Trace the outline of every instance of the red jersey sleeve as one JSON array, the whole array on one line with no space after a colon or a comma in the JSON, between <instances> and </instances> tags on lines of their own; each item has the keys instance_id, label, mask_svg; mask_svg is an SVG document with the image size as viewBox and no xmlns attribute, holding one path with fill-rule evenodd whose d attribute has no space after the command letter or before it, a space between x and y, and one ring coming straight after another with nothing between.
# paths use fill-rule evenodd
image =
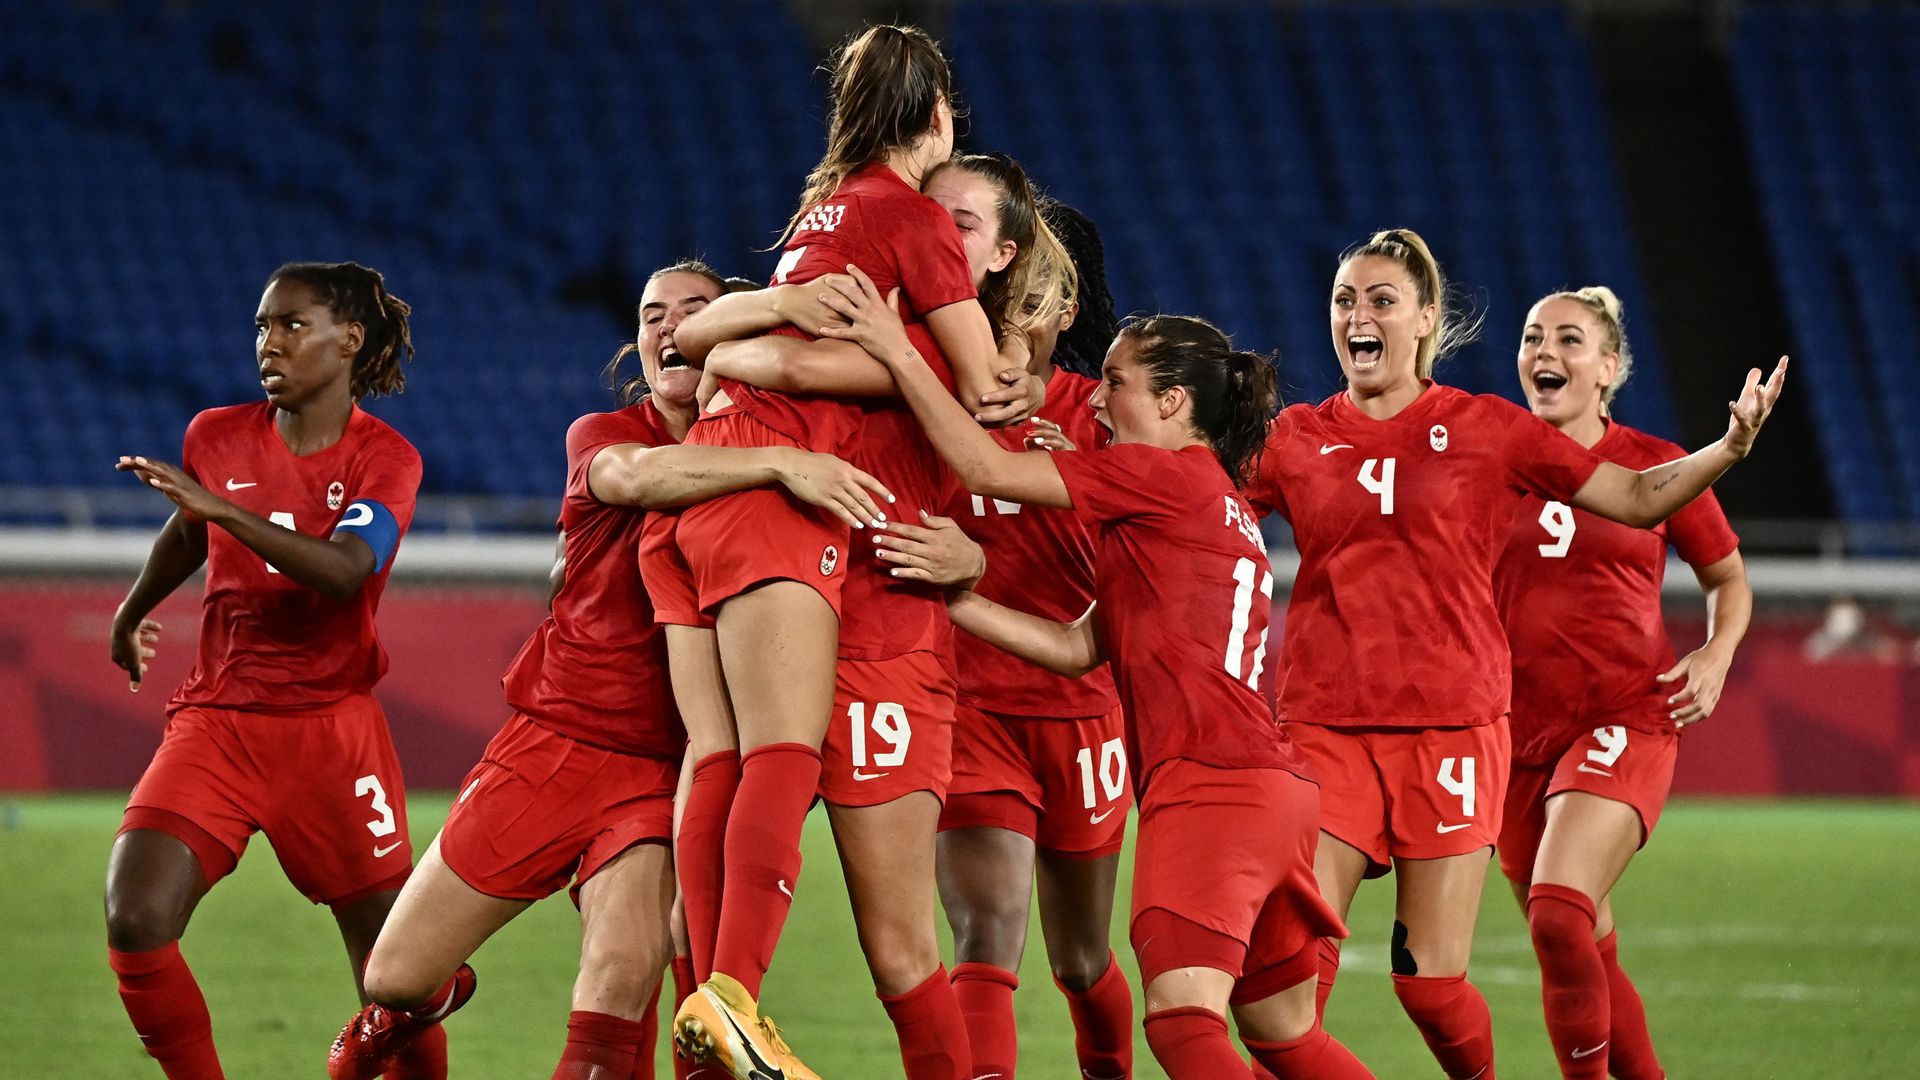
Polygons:
<instances>
[{"instance_id":1,"label":"red jersey sleeve","mask_svg":"<svg viewBox=\"0 0 1920 1080\"><path fill-rule=\"evenodd\" d=\"M1170 509L1169 493L1181 491L1182 478L1178 469L1171 466L1167 451L1139 444L1118 444L1096 451L1058 451L1051 454L1077 511L1089 524L1102 525Z\"/></svg>"},{"instance_id":2,"label":"red jersey sleeve","mask_svg":"<svg viewBox=\"0 0 1920 1080\"><path fill-rule=\"evenodd\" d=\"M1709 489L1670 518L1667 523L1667 538L1682 560L1696 569L1718 562L1738 550L1739 540L1713 492Z\"/></svg>"},{"instance_id":3,"label":"red jersey sleeve","mask_svg":"<svg viewBox=\"0 0 1920 1080\"><path fill-rule=\"evenodd\" d=\"M619 412L609 413L594 413L581 416L571 424L565 438L569 489L592 493L588 484L588 473L598 453L611 446L633 443L650 446L660 444L639 437L638 427Z\"/></svg>"},{"instance_id":4,"label":"red jersey sleeve","mask_svg":"<svg viewBox=\"0 0 1920 1080\"><path fill-rule=\"evenodd\" d=\"M358 464L350 489L345 494L346 503L374 501L385 507L393 516L400 532L404 533L410 524L423 474L422 460L417 450L397 433L378 441L372 452L364 456Z\"/></svg>"},{"instance_id":5,"label":"red jersey sleeve","mask_svg":"<svg viewBox=\"0 0 1920 1080\"><path fill-rule=\"evenodd\" d=\"M907 309L921 316L938 308L977 297L971 272L957 229L947 211L929 199L915 209L914 220L902 221L902 227L888 231L886 238L900 272L900 283Z\"/></svg>"},{"instance_id":6,"label":"red jersey sleeve","mask_svg":"<svg viewBox=\"0 0 1920 1080\"><path fill-rule=\"evenodd\" d=\"M1604 459L1546 422L1505 399L1488 396L1483 398L1507 424L1505 457L1513 486L1552 501L1570 502L1573 496L1597 471Z\"/></svg>"}]
</instances>

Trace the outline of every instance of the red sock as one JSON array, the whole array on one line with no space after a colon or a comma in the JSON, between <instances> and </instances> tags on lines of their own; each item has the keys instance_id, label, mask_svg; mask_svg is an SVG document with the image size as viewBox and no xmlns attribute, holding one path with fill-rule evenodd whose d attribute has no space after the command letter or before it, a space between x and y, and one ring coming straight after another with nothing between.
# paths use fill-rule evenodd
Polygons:
<instances>
[{"instance_id":1,"label":"red sock","mask_svg":"<svg viewBox=\"0 0 1920 1080\"><path fill-rule=\"evenodd\" d=\"M569 1014L567 1042L551 1080L625 1080L633 1071L642 1030L640 1022L609 1014L575 1010Z\"/></svg>"},{"instance_id":2,"label":"red sock","mask_svg":"<svg viewBox=\"0 0 1920 1080\"><path fill-rule=\"evenodd\" d=\"M1129 985L1122 969L1110 951L1109 965L1100 978L1087 990L1075 991L1056 981L1056 985L1066 997L1075 1031L1076 1054L1085 1080L1124 1080L1132 1076L1133 1046L1132 1035L1133 1003Z\"/></svg>"},{"instance_id":3,"label":"red sock","mask_svg":"<svg viewBox=\"0 0 1920 1080\"><path fill-rule=\"evenodd\" d=\"M1251 1070L1234 1049L1223 1016L1203 1007L1176 1007L1148 1013L1144 1020L1145 1034L1153 1054L1171 1080L1221 1080L1252 1077Z\"/></svg>"},{"instance_id":4,"label":"red sock","mask_svg":"<svg viewBox=\"0 0 1920 1080\"><path fill-rule=\"evenodd\" d=\"M1012 999L1019 982L1014 973L989 964L969 962L959 964L953 969L951 980L956 1000L966 1028L975 1075L1014 1079L1019 1047Z\"/></svg>"},{"instance_id":5,"label":"red sock","mask_svg":"<svg viewBox=\"0 0 1920 1080\"><path fill-rule=\"evenodd\" d=\"M1293 1040L1282 1042L1266 1042L1250 1039L1242 1039L1254 1057L1256 1072L1263 1070L1275 1080L1373 1080L1374 1074L1345 1047L1316 1023L1307 1033Z\"/></svg>"},{"instance_id":6,"label":"red sock","mask_svg":"<svg viewBox=\"0 0 1920 1080\"><path fill-rule=\"evenodd\" d=\"M682 899L692 967L698 983L711 974L713 948L717 937L723 891L725 837L729 815L741 778L740 755L730 750L704 756L694 766L693 776L675 844L675 863ZM680 994L676 1007L688 995Z\"/></svg>"},{"instance_id":7,"label":"red sock","mask_svg":"<svg viewBox=\"0 0 1920 1080\"><path fill-rule=\"evenodd\" d=\"M1341 940L1333 938L1321 938L1318 944L1319 967L1316 994L1316 1019L1323 1022L1327 1003L1337 978L1341 951Z\"/></svg>"},{"instance_id":8,"label":"red sock","mask_svg":"<svg viewBox=\"0 0 1920 1080\"><path fill-rule=\"evenodd\" d=\"M386 1080L448 1080L447 1034L443 1025L436 1023L422 1030L409 1040L385 1075Z\"/></svg>"},{"instance_id":9,"label":"red sock","mask_svg":"<svg viewBox=\"0 0 1920 1080\"><path fill-rule=\"evenodd\" d=\"M1445 1073L1455 1080L1495 1080L1494 1053L1490 1015L1483 995L1462 975L1450 977L1392 976L1394 992Z\"/></svg>"},{"instance_id":10,"label":"red sock","mask_svg":"<svg viewBox=\"0 0 1920 1080\"><path fill-rule=\"evenodd\" d=\"M1547 1030L1563 1077L1573 1080L1604 1080L1607 1074L1610 1014L1607 974L1594 939L1596 909L1592 900L1579 890L1553 884L1534 884L1529 891L1527 906L1528 924L1542 974L1542 996Z\"/></svg>"},{"instance_id":11,"label":"red sock","mask_svg":"<svg viewBox=\"0 0 1920 1080\"><path fill-rule=\"evenodd\" d=\"M967 1080L974 1076L968 1044L968 1032L947 971L942 965L910 991L897 996L878 995L896 1030L907 1080Z\"/></svg>"},{"instance_id":12,"label":"red sock","mask_svg":"<svg viewBox=\"0 0 1920 1080\"><path fill-rule=\"evenodd\" d=\"M1658 1061L1648 1028L1644 1005L1634 985L1618 963L1616 931L1595 944L1608 977L1610 1022L1609 1029L1608 1068L1620 1080L1665 1080L1665 1073Z\"/></svg>"},{"instance_id":13,"label":"red sock","mask_svg":"<svg viewBox=\"0 0 1920 1080\"><path fill-rule=\"evenodd\" d=\"M689 957L676 955L672 963L672 972L674 987L673 1001L676 1007L693 992L699 981L695 976L693 964ZM689 1062L677 1054L671 1054L674 1080L688 1080Z\"/></svg>"},{"instance_id":14,"label":"red sock","mask_svg":"<svg viewBox=\"0 0 1920 1080\"><path fill-rule=\"evenodd\" d=\"M656 980L656 986L638 1021L640 1028L634 1064L629 1080L654 1080L655 1074L654 1063L659 1032L658 1011L662 985Z\"/></svg>"},{"instance_id":15,"label":"red sock","mask_svg":"<svg viewBox=\"0 0 1920 1080\"><path fill-rule=\"evenodd\" d=\"M756 1000L788 914L801 862L799 843L805 818L818 788L822 760L817 749L796 742L767 745L742 755L740 783L728 821L725 843L725 886L712 969L734 977Z\"/></svg>"},{"instance_id":16,"label":"red sock","mask_svg":"<svg viewBox=\"0 0 1920 1080\"><path fill-rule=\"evenodd\" d=\"M109 947L109 963L118 978L119 993L138 1036L170 1080L220 1080L224 1077L213 1042L210 1015L195 979L179 951L177 941L157 949L127 953Z\"/></svg>"}]
</instances>

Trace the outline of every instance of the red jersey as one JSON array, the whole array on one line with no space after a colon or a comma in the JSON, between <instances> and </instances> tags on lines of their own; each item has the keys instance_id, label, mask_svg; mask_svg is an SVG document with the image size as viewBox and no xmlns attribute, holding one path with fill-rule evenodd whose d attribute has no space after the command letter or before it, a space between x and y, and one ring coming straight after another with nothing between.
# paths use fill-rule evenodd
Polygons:
<instances>
[{"instance_id":1,"label":"red jersey","mask_svg":"<svg viewBox=\"0 0 1920 1080\"><path fill-rule=\"evenodd\" d=\"M868 274L882 297L899 287L904 321L920 321L927 312L976 297L970 269L950 213L912 187L884 164L870 164L850 174L830 196L808 210L787 242L770 284L804 283L829 273L843 273L850 263ZM860 430L860 405L844 398L786 394L722 378L720 385L732 402L709 415L744 412L810 450L845 453ZM699 443L708 437L697 424L687 441ZM939 350L921 350L932 364ZM806 337L792 327L774 332Z\"/></svg>"},{"instance_id":2,"label":"red jersey","mask_svg":"<svg viewBox=\"0 0 1920 1080\"><path fill-rule=\"evenodd\" d=\"M1273 577L1256 518L1211 450L1197 445L1176 451L1140 444L1121 444L1097 451L1058 452L1052 455L1077 511L1096 531L1097 626L1126 716L1127 742L1136 794L1145 791L1155 768L1168 760L1183 759L1221 768L1280 768L1310 779L1258 686L1267 644Z\"/></svg>"},{"instance_id":3,"label":"red jersey","mask_svg":"<svg viewBox=\"0 0 1920 1080\"><path fill-rule=\"evenodd\" d=\"M1301 561L1289 604L1280 669L1279 714L1284 721L1339 726L1443 727L1488 724L1509 711L1510 662L1492 591L1493 567L1506 545L1516 502L1524 491L1567 502L1600 465L1599 457L1528 412L1501 398L1428 383L1422 395L1390 420L1372 420L1341 391L1317 406L1294 405L1276 417L1248 497L1256 508L1279 511L1292 525Z\"/></svg>"},{"instance_id":4,"label":"red jersey","mask_svg":"<svg viewBox=\"0 0 1920 1080\"><path fill-rule=\"evenodd\" d=\"M181 468L203 487L279 525L322 538L380 516L392 523L391 545L375 544L376 569L349 598L333 600L286 577L221 527L207 529L207 577L196 661L167 707L198 706L264 712L307 710L370 690L387 671L388 661L375 632L375 614L392 566L392 547L409 526L422 473L420 455L408 441L383 422L355 406L339 441L305 457L293 454L276 430L276 408L265 401L208 410L197 415L186 430Z\"/></svg>"},{"instance_id":5,"label":"red jersey","mask_svg":"<svg viewBox=\"0 0 1920 1080\"><path fill-rule=\"evenodd\" d=\"M989 569L974 590L988 599L1055 620L1072 621L1084 614L1095 598L1095 539L1085 520L1075 511L1008 503L960 491L944 511L987 551ZM963 632L954 636L960 703L986 712L1053 719L1069 719L1104 715L1118 702L1110 670L1103 665L1078 680L1054 674ZM1110 436L1087 403L1099 381L1056 367L1046 387L1046 401L1036 417L1055 422L1078 449L1092 450L1106 446ZM1031 421L989 432L1006 449L1024 452L1035 429Z\"/></svg>"},{"instance_id":6,"label":"red jersey","mask_svg":"<svg viewBox=\"0 0 1920 1080\"><path fill-rule=\"evenodd\" d=\"M627 753L679 761L686 738L670 689L664 633L654 620L653 609L640 575L638 553L646 512L602 503L592 495L587 477L597 453L618 444L667 445L676 442L650 400L617 411L582 415L569 429L566 442L568 479L558 524L566 539L564 582L547 617L519 652L502 678L508 704L542 726L589 744Z\"/></svg>"},{"instance_id":7,"label":"red jersey","mask_svg":"<svg viewBox=\"0 0 1920 1080\"><path fill-rule=\"evenodd\" d=\"M890 577L891 564L877 558L868 530L854 530L852 540L858 545L843 584L839 655L843 659L877 661L916 651L935 651L951 663L952 633L943 590ZM900 398L867 399L862 408L862 434L850 459L852 464L880 480L898 501L882 507L890 520L920 525L919 511L938 513L956 481L911 411ZM948 391L953 389L953 374L923 323L907 323L907 337Z\"/></svg>"},{"instance_id":8,"label":"red jersey","mask_svg":"<svg viewBox=\"0 0 1920 1080\"><path fill-rule=\"evenodd\" d=\"M1738 540L1710 490L1652 530L1637 529L1531 494L1518 505L1495 577L1496 596L1513 655L1512 736L1516 763L1537 764L1559 754L1577 736L1596 727L1618 724L1649 731L1674 731L1666 699L1677 688L1656 683L1655 678L1676 661L1662 618L1660 597L1669 543L1690 566L1705 567L1737 551ZM1592 450L1601 457L1638 471L1686 456L1682 447L1614 422Z\"/></svg>"}]
</instances>

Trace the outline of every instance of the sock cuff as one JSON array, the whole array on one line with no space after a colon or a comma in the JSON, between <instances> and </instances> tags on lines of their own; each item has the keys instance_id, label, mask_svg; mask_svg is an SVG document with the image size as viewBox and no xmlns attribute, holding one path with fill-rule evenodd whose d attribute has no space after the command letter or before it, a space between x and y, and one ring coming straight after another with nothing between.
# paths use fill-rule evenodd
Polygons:
<instances>
[{"instance_id":1,"label":"sock cuff","mask_svg":"<svg viewBox=\"0 0 1920 1080\"><path fill-rule=\"evenodd\" d=\"M1156 1023L1190 1018L1218 1025L1222 1031L1226 1031L1226 1020L1223 1015L1203 1006L1183 1006L1162 1009L1149 1012L1143 1017L1143 1026Z\"/></svg>"},{"instance_id":2,"label":"sock cuff","mask_svg":"<svg viewBox=\"0 0 1920 1080\"><path fill-rule=\"evenodd\" d=\"M1124 979L1124 975L1111 948L1108 955L1108 965L1099 977L1083 990L1076 990L1067 986L1057 978L1053 979L1056 986L1067 997L1075 999L1096 997L1106 989L1115 978Z\"/></svg>"},{"instance_id":3,"label":"sock cuff","mask_svg":"<svg viewBox=\"0 0 1920 1080\"><path fill-rule=\"evenodd\" d=\"M569 1013L567 1027L570 1041L581 1041L599 1045L617 1047L630 1044L637 1045L644 1031L643 1022L615 1015L575 1009Z\"/></svg>"},{"instance_id":4,"label":"sock cuff","mask_svg":"<svg viewBox=\"0 0 1920 1080\"><path fill-rule=\"evenodd\" d=\"M1242 1036L1242 1042L1248 1049L1257 1053L1284 1053L1305 1047L1327 1034L1317 1019L1307 1031L1294 1039L1281 1041L1264 1041Z\"/></svg>"},{"instance_id":5,"label":"sock cuff","mask_svg":"<svg viewBox=\"0 0 1920 1080\"><path fill-rule=\"evenodd\" d=\"M897 995L887 995L876 990L876 996L890 1010L903 1005L911 1004L921 997L943 986L950 987L948 971L943 965L937 965L935 969L924 979L909 990Z\"/></svg>"},{"instance_id":6,"label":"sock cuff","mask_svg":"<svg viewBox=\"0 0 1920 1080\"><path fill-rule=\"evenodd\" d=\"M1395 973L1391 977L1395 994L1404 1000L1410 996L1423 1001L1429 1001L1451 999L1468 985L1466 974L1444 977L1420 976L1408 976Z\"/></svg>"},{"instance_id":7,"label":"sock cuff","mask_svg":"<svg viewBox=\"0 0 1920 1080\"><path fill-rule=\"evenodd\" d=\"M1608 934L1596 940L1596 946L1603 958L1612 961L1617 958L1617 930L1610 930Z\"/></svg>"},{"instance_id":8,"label":"sock cuff","mask_svg":"<svg viewBox=\"0 0 1920 1080\"><path fill-rule=\"evenodd\" d=\"M956 965L952 970L951 981L956 984L966 981L988 982L1004 986L1010 990L1018 990L1019 980L1015 973L994 965L978 962L964 962Z\"/></svg>"},{"instance_id":9,"label":"sock cuff","mask_svg":"<svg viewBox=\"0 0 1920 1080\"><path fill-rule=\"evenodd\" d=\"M122 951L108 946L109 966L118 975L124 977L136 977L152 975L179 961L180 957L178 942L174 941L154 950Z\"/></svg>"},{"instance_id":10,"label":"sock cuff","mask_svg":"<svg viewBox=\"0 0 1920 1080\"><path fill-rule=\"evenodd\" d=\"M811 758L816 764L822 760L820 749L803 743L791 742L783 742L764 745L742 753L740 759L742 770L755 759L768 754L796 754Z\"/></svg>"},{"instance_id":11,"label":"sock cuff","mask_svg":"<svg viewBox=\"0 0 1920 1080\"><path fill-rule=\"evenodd\" d=\"M729 749L708 754L698 759L693 766L693 773L697 776L701 771L716 767L723 767L732 763L736 768L741 759L741 752L736 749Z\"/></svg>"},{"instance_id":12,"label":"sock cuff","mask_svg":"<svg viewBox=\"0 0 1920 1080\"><path fill-rule=\"evenodd\" d=\"M1548 883L1533 884L1529 890L1527 901L1528 912L1531 916L1533 904L1540 900L1552 900L1571 906L1581 913L1589 924L1597 923L1597 908L1594 901L1583 892L1566 886Z\"/></svg>"}]
</instances>

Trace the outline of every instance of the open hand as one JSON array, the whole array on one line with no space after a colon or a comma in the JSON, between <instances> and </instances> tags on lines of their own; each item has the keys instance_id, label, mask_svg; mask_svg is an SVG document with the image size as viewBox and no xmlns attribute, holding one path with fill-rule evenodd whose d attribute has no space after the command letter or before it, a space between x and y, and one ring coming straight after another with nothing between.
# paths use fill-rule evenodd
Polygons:
<instances>
[{"instance_id":1,"label":"open hand","mask_svg":"<svg viewBox=\"0 0 1920 1080\"><path fill-rule=\"evenodd\" d=\"M892 504L896 499L876 478L833 455L793 449L789 455L783 456L780 471L780 480L794 496L810 504L827 509L851 527L885 527L888 518L880 503Z\"/></svg>"},{"instance_id":2,"label":"open hand","mask_svg":"<svg viewBox=\"0 0 1920 1080\"><path fill-rule=\"evenodd\" d=\"M1761 371L1757 368L1750 369L1738 400L1729 403L1731 416L1725 443L1742 458L1750 452L1758 433L1781 394L1788 365L1788 357L1782 356L1764 386L1760 382Z\"/></svg>"},{"instance_id":3,"label":"open hand","mask_svg":"<svg viewBox=\"0 0 1920 1080\"><path fill-rule=\"evenodd\" d=\"M900 292L896 287L885 297L881 296L871 278L856 266L848 264L847 275L827 275L813 283L827 286L819 295L820 300L844 322L843 326L826 325L821 327L819 336L854 342L864 348L876 359L890 367L912 356L919 357L907 337L899 312Z\"/></svg>"},{"instance_id":4,"label":"open hand","mask_svg":"<svg viewBox=\"0 0 1920 1080\"><path fill-rule=\"evenodd\" d=\"M891 576L945 587L972 588L986 571L985 551L963 532L951 518L928 514L922 510L920 526L899 522L886 523L874 536L877 557L893 565Z\"/></svg>"},{"instance_id":5,"label":"open hand","mask_svg":"<svg viewBox=\"0 0 1920 1080\"><path fill-rule=\"evenodd\" d=\"M178 467L163 461L144 457L123 455L118 460L115 469L134 473L140 480L164 494L177 506L195 519L203 521L210 520L231 504L208 491Z\"/></svg>"},{"instance_id":6,"label":"open hand","mask_svg":"<svg viewBox=\"0 0 1920 1080\"><path fill-rule=\"evenodd\" d=\"M1717 651L1704 646L1679 660L1673 668L1655 678L1661 684L1680 682L1680 689L1666 700L1673 707L1669 715L1679 729L1709 717L1716 707L1721 695L1731 660Z\"/></svg>"}]
</instances>

